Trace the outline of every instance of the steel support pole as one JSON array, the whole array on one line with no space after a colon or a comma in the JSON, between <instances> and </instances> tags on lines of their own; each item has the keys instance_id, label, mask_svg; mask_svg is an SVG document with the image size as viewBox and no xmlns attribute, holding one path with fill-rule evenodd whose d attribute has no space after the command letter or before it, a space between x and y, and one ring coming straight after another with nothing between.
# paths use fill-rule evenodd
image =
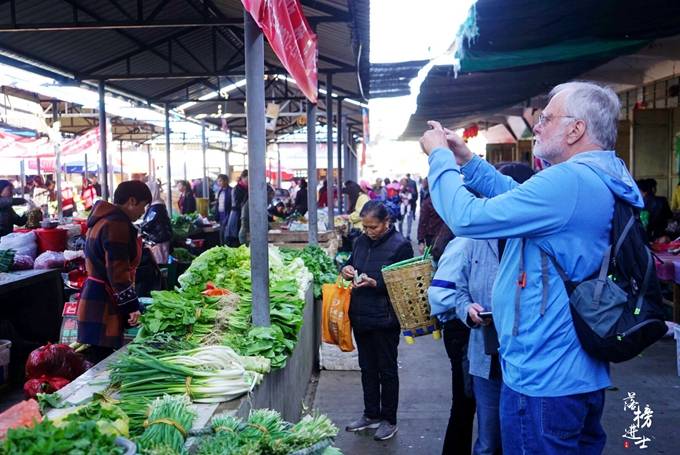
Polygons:
<instances>
[{"instance_id":1,"label":"steel support pole","mask_svg":"<svg viewBox=\"0 0 680 455\"><path fill-rule=\"evenodd\" d=\"M281 159L280 146L277 142L277 185L280 189L282 187L281 182L282 184L282 174Z\"/></svg>"},{"instance_id":2,"label":"steel support pole","mask_svg":"<svg viewBox=\"0 0 680 455\"><path fill-rule=\"evenodd\" d=\"M327 194L328 216L328 229L334 229L334 185L333 162L333 128L332 89L333 85L332 78L332 73L328 72L326 79L326 106L327 128ZM338 195L341 195L341 184L338 187Z\"/></svg>"},{"instance_id":3,"label":"steel support pole","mask_svg":"<svg viewBox=\"0 0 680 455\"><path fill-rule=\"evenodd\" d=\"M225 161L225 165L224 174L228 176L229 177L230 176L229 167L229 150L226 149L224 142L222 142L222 145L225 150L225 154L224 157Z\"/></svg>"},{"instance_id":4,"label":"steel support pole","mask_svg":"<svg viewBox=\"0 0 680 455\"><path fill-rule=\"evenodd\" d=\"M345 176L345 180L351 180L358 183L356 177L352 171L352 158L351 153L349 147L349 133L347 127L344 125L347 125L347 120L346 115L343 119L343 125L342 132L341 137L343 138L342 142L343 168L343 175Z\"/></svg>"},{"instance_id":5,"label":"steel support pole","mask_svg":"<svg viewBox=\"0 0 680 455\"><path fill-rule=\"evenodd\" d=\"M103 199L108 201L110 196L108 181L107 139L105 101L105 86L104 81L99 81L98 87L99 101L99 134L100 166L100 171L98 177L102 190L102 195L100 195Z\"/></svg>"},{"instance_id":6,"label":"steel support pole","mask_svg":"<svg viewBox=\"0 0 680 455\"><path fill-rule=\"evenodd\" d=\"M165 119L165 138L166 160L166 169L167 187L168 185L166 202L167 206L168 212L172 217L172 187L171 166L170 159L171 161L170 130L169 111L169 107L167 102L164 107Z\"/></svg>"},{"instance_id":7,"label":"steel support pole","mask_svg":"<svg viewBox=\"0 0 680 455\"><path fill-rule=\"evenodd\" d=\"M120 179L122 183L124 180L123 160L123 149L122 140L120 140L119 143L120 163Z\"/></svg>"},{"instance_id":8,"label":"steel support pole","mask_svg":"<svg viewBox=\"0 0 680 455\"><path fill-rule=\"evenodd\" d=\"M21 191L21 195L23 199L25 196L26 181L25 170L25 160L22 159L20 163L20 175Z\"/></svg>"},{"instance_id":9,"label":"steel support pole","mask_svg":"<svg viewBox=\"0 0 680 455\"><path fill-rule=\"evenodd\" d=\"M61 160L60 143L55 142L54 146L55 154L55 171L56 189L57 211L57 218L61 221L63 217L62 183L61 178L62 178L61 167ZM52 123L53 129L58 119L58 101L52 101ZM58 131L57 134L61 134Z\"/></svg>"},{"instance_id":10,"label":"steel support pole","mask_svg":"<svg viewBox=\"0 0 680 455\"><path fill-rule=\"evenodd\" d=\"M151 144L146 144L147 151L147 155L148 165L147 163L148 169L148 174L150 178L155 176L155 172L153 169L152 161L151 148Z\"/></svg>"},{"instance_id":11,"label":"steel support pole","mask_svg":"<svg viewBox=\"0 0 680 455\"><path fill-rule=\"evenodd\" d=\"M343 166L344 162L343 155L344 146L343 135L343 129L342 98L338 98L337 107L337 115L336 119L337 123L336 131L337 143L337 158L338 180L338 184L339 188L342 188L344 181L348 178L343 171ZM338 211L342 213L345 205L346 198L340 193L338 196Z\"/></svg>"},{"instance_id":12,"label":"steel support pole","mask_svg":"<svg viewBox=\"0 0 680 455\"><path fill-rule=\"evenodd\" d=\"M317 187L318 184L317 179L316 147L316 104L307 101L307 144L308 190L308 240L310 245L318 245Z\"/></svg>"},{"instance_id":13,"label":"steel support pole","mask_svg":"<svg viewBox=\"0 0 680 455\"><path fill-rule=\"evenodd\" d=\"M202 183L203 197L209 199L209 185L207 177L207 150L206 131L206 127L205 122L202 122L201 127L202 152L202 156L203 176Z\"/></svg>"},{"instance_id":14,"label":"steel support pole","mask_svg":"<svg viewBox=\"0 0 680 455\"><path fill-rule=\"evenodd\" d=\"M84 178L87 178L88 176L88 156L86 152L84 155L84 167L83 174Z\"/></svg>"},{"instance_id":15,"label":"steel support pole","mask_svg":"<svg viewBox=\"0 0 680 455\"><path fill-rule=\"evenodd\" d=\"M252 319L255 326L270 326L269 295L268 227L266 172L265 92L264 87L264 48L262 32L248 12L244 10L244 36L246 83L248 152L249 179L248 192L251 261L252 301L253 310Z\"/></svg>"}]
</instances>

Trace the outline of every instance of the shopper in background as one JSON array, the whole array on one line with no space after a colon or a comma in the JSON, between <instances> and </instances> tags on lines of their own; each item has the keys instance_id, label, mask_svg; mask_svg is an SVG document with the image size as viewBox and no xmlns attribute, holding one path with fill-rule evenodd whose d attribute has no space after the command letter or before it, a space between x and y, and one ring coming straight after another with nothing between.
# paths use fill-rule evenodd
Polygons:
<instances>
[{"instance_id":1,"label":"shopper in background","mask_svg":"<svg viewBox=\"0 0 680 455\"><path fill-rule=\"evenodd\" d=\"M146 207L152 200L152 195L147 185L140 181L126 181L119 184L115 191L112 204L103 200L96 203L88 219L88 229L85 249L86 267L88 276L82 291L78 308L78 342L90 345L85 354L89 361L97 362L108 356L123 344L123 333L126 323L132 326L137 325L140 314L134 280L136 269L141 259L141 241L132 222L138 219L144 214Z\"/></svg>"},{"instance_id":2,"label":"shopper in background","mask_svg":"<svg viewBox=\"0 0 680 455\"><path fill-rule=\"evenodd\" d=\"M413 222L415 217L413 211L413 194L408 185L408 178L403 178L400 183L400 190L399 194L400 200L400 213L399 230L409 241L411 235ZM404 231L404 221L406 221L406 231Z\"/></svg>"},{"instance_id":3,"label":"shopper in background","mask_svg":"<svg viewBox=\"0 0 680 455\"><path fill-rule=\"evenodd\" d=\"M365 180L361 180L359 183L361 190L365 193L366 193L370 200L378 199L377 198L377 196L369 182Z\"/></svg>"},{"instance_id":4,"label":"shopper in background","mask_svg":"<svg viewBox=\"0 0 680 455\"><path fill-rule=\"evenodd\" d=\"M299 181L299 187L294 200L294 209L298 214L303 215L307 214L308 208L307 182L303 177Z\"/></svg>"},{"instance_id":5,"label":"shopper in background","mask_svg":"<svg viewBox=\"0 0 680 455\"><path fill-rule=\"evenodd\" d=\"M152 200L144 216L141 228L142 236L154 244L150 246L151 253L157 264L167 264L169 256L171 239L173 235L171 221L165 204L161 197L160 190L161 186L159 182L151 179L147 184L152 195Z\"/></svg>"},{"instance_id":6,"label":"shopper in background","mask_svg":"<svg viewBox=\"0 0 680 455\"><path fill-rule=\"evenodd\" d=\"M421 189L421 195L420 214L417 232L418 245L420 254L424 252L425 247L432 247L437 234L444 224L443 221L434 208L429 192L428 180L426 178L422 180Z\"/></svg>"},{"instance_id":7,"label":"shopper in background","mask_svg":"<svg viewBox=\"0 0 680 455\"><path fill-rule=\"evenodd\" d=\"M49 213L48 209L50 200L50 193L43 181L42 176L36 176L33 181L34 181L33 195L32 197L34 204L42 210L44 218L47 217Z\"/></svg>"},{"instance_id":8,"label":"shopper in background","mask_svg":"<svg viewBox=\"0 0 680 455\"><path fill-rule=\"evenodd\" d=\"M242 209L247 202L248 196L248 170L244 170L241 174L236 185L232 190L231 210L227 224L226 244L231 247L237 247L240 245L239 238L239 234L241 226L241 219L243 215Z\"/></svg>"},{"instance_id":9,"label":"shopper in background","mask_svg":"<svg viewBox=\"0 0 680 455\"><path fill-rule=\"evenodd\" d=\"M229 177L225 174L220 174L217 178L218 187L217 196L217 201L215 209L217 221L220 223L220 243L225 245L227 234L227 224L231 210L232 196L232 190L229 184Z\"/></svg>"},{"instance_id":10,"label":"shopper in background","mask_svg":"<svg viewBox=\"0 0 680 455\"><path fill-rule=\"evenodd\" d=\"M400 335L399 323L392 307L381 271L382 267L413 257L412 245L390 225L388 210L380 201L367 201L359 214L365 231L356 241L347 264L342 270L343 277L348 280L354 280L356 276L366 275L352 288L349 315L358 350L364 400L364 414L346 427L347 431L354 432L376 427L375 440L389 440L397 431L397 414L399 391L397 352Z\"/></svg>"},{"instance_id":11,"label":"shopper in background","mask_svg":"<svg viewBox=\"0 0 680 455\"><path fill-rule=\"evenodd\" d=\"M102 184L98 183L98 179L97 175L91 175L90 178L91 182L95 189L97 196L102 196L102 190L101 185Z\"/></svg>"},{"instance_id":12,"label":"shopper in background","mask_svg":"<svg viewBox=\"0 0 680 455\"><path fill-rule=\"evenodd\" d=\"M85 174L83 175L81 193L80 197L83 204L84 210L89 212L92 208L98 195L95 187L90 179L89 180Z\"/></svg>"},{"instance_id":13,"label":"shopper in background","mask_svg":"<svg viewBox=\"0 0 680 455\"><path fill-rule=\"evenodd\" d=\"M348 206L347 210L348 214L347 217L352 224L353 228L358 229L362 229L361 212L364 205L371 200L368 196L357 183L351 180L346 181L342 192L348 195Z\"/></svg>"},{"instance_id":14,"label":"shopper in background","mask_svg":"<svg viewBox=\"0 0 680 455\"><path fill-rule=\"evenodd\" d=\"M73 187L69 181L65 180L61 182L62 214L63 217L73 217L75 206Z\"/></svg>"},{"instance_id":15,"label":"shopper in background","mask_svg":"<svg viewBox=\"0 0 680 455\"><path fill-rule=\"evenodd\" d=\"M321 183L321 188L319 189L318 196L318 200L317 207L320 208L325 208L327 205L328 200L327 197L328 193L327 190L327 181L325 178Z\"/></svg>"},{"instance_id":16,"label":"shopper in background","mask_svg":"<svg viewBox=\"0 0 680 455\"><path fill-rule=\"evenodd\" d=\"M185 214L192 213L196 212L196 200L193 191L189 182L185 180L182 180L177 183L177 188L180 194L178 202L178 206L180 214Z\"/></svg>"},{"instance_id":17,"label":"shopper in background","mask_svg":"<svg viewBox=\"0 0 680 455\"><path fill-rule=\"evenodd\" d=\"M411 204L411 210L412 216L415 220L416 206L418 198L418 190L416 181L411 178L411 173L406 173L407 186L412 195Z\"/></svg>"},{"instance_id":18,"label":"shopper in background","mask_svg":"<svg viewBox=\"0 0 680 455\"><path fill-rule=\"evenodd\" d=\"M0 181L0 237L12 233L15 225L22 226L26 224L27 219L26 215L17 215L12 206L31 204L27 199L13 197L13 193L14 187L9 181L4 179Z\"/></svg>"},{"instance_id":19,"label":"shopper in background","mask_svg":"<svg viewBox=\"0 0 680 455\"><path fill-rule=\"evenodd\" d=\"M387 200L387 193L385 188L383 185L383 181L381 178L377 178L375 183L373 187L373 191L376 196L376 200L377 199L383 202Z\"/></svg>"},{"instance_id":20,"label":"shopper in background","mask_svg":"<svg viewBox=\"0 0 680 455\"><path fill-rule=\"evenodd\" d=\"M668 222L672 219L673 215L667 199L668 198L656 196L657 187L657 183L655 179L643 179L638 181L638 185L639 189L642 194L645 206L644 210L648 212L647 228L648 240L652 242L665 235Z\"/></svg>"}]
</instances>

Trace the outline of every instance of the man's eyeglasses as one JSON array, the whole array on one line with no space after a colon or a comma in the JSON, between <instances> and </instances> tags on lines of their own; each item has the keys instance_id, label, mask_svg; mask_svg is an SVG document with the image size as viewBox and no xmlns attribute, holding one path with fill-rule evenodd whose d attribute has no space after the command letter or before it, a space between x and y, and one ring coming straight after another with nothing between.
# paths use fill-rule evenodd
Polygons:
<instances>
[{"instance_id":1,"label":"man's eyeglasses","mask_svg":"<svg viewBox=\"0 0 680 455\"><path fill-rule=\"evenodd\" d=\"M573 116L561 115L557 115L547 114L541 113L538 118L537 126L538 125L546 125L556 118L569 118L573 119L577 118Z\"/></svg>"}]
</instances>

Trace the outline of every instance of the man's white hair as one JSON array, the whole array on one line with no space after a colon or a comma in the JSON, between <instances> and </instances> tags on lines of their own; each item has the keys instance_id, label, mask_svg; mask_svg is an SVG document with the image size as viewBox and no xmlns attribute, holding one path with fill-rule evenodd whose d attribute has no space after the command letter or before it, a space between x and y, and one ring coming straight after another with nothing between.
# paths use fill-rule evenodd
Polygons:
<instances>
[{"instance_id":1,"label":"man's white hair","mask_svg":"<svg viewBox=\"0 0 680 455\"><path fill-rule=\"evenodd\" d=\"M586 121L586 133L590 139L605 150L613 150L616 144L618 119L620 111L620 102L618 96L611 88L586 81L577 81L560 84L553 88L549 95L551 99L557 94L564 91L568 92L565 97L564 105L565 115Z\"/></svg>"}]
</instances>

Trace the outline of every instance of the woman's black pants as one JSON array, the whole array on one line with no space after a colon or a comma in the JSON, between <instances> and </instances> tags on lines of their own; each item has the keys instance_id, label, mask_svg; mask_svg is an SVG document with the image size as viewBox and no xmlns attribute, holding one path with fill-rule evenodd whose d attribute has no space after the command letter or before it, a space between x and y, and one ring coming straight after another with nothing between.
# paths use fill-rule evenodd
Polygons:
<instances>
[{"instance_id":1,"label":"woman's black pants","mask_svg":"<svg viewBox=\"0 0 680 455\"><path fill-rule=\"evenodd\" d=\"M446 455L457 454L471 454L473 424L475 412L475 402L472 392L467 354L470 329L457 319L445 322L443 337L445 348L451 363L452 377L452 405L442 453Z\"/></svg>"},{"instance_id":2,"label":"woman's black pants","mask_svg":"<svg viewBox=\"0 0 680 455\"><path fill-rule=\"evenodd\" d=\"M361 369L361 375L364 400L364 415L369 418L385 420L392 424L396 424L399 393L399 384L397 358L400 333L399 328L362 331L354 331L354 336L357 344L359 365Z\"/></svg>"}]
</instances>

